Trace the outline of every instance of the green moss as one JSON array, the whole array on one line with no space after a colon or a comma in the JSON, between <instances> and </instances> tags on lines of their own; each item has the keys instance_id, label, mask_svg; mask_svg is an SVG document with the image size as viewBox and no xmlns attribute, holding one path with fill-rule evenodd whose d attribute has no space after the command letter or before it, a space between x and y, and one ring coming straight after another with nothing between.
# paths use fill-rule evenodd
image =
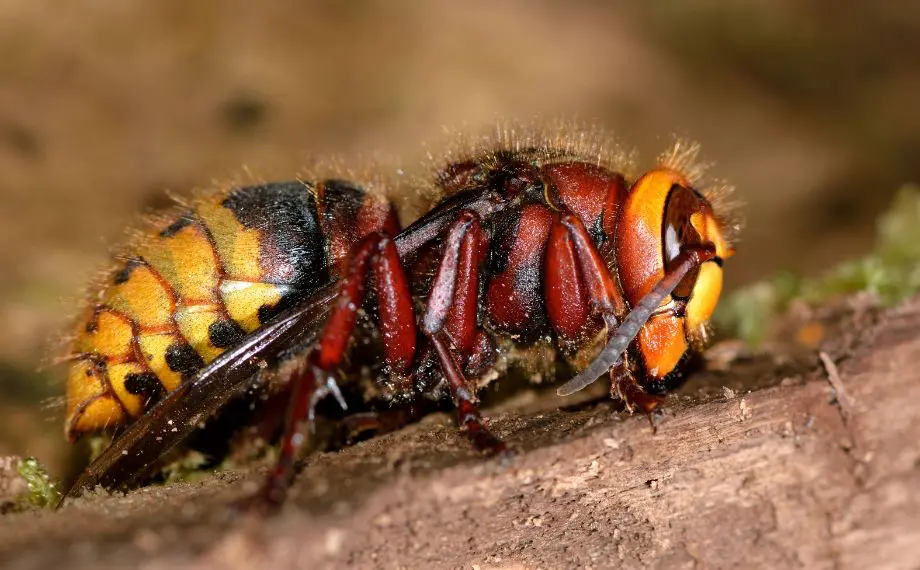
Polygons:
<instances>
[{"instance_id":1,"label":"green moss","mask_svg":"<svg viewBox=\"0 0 920 570\"><path fill-rule=\"evenodd\" d=\"M209 459L201 453L196 451L189 451L184 453L174 461L166 465L161 471L166 482L194 482L202 480L207 477L208 473L205 469L210 463Z\"/></svg>"},{"instance_id":2,"label":"green moss","mask_svg":"<svg viewBox=\"0 0 920 570\"><path fill-rule=\"evenodd\" d=\"M872 252L865 257L845 262L821 277L804 279L790 273L783 273L735 292L722 301L714 317L717 326L722 333L738 337L755 346L764 340L770 320L786 309L793 299L802 299L815 306L836 296L865 292L875 294L884 305L890 306L920 291L920 187L910 185L899 189L891 207L878 219L876 242Z\"/></svg>"},{"instance_id":3,"label":"green moss","mask_svg":"<svg viewBox=\"0 0 920 570\"><path fill-rule=\"evenodd\" d=\"M801 280L792 273L782 272L770 280L759 282L734 292L719 303L714 318L719 333L743 339L751 346L757 346L763 341L768 329L768 325L774 317L785 309L789 302L799 294L801 287Z\"/></svg>"},{"instance_id":4,"label":"green moss","mask_svg":"<svg viewBox=\"0 0 920 570\"><path fill-rule=\"evenodd\" d=\"M44 508L54 507L61 498L57 483L49 476L47 472L35 457L29 457L24 459L19 463L18 472L28 485L28 503L35 507Z\"/></svg>"}]
</instances>

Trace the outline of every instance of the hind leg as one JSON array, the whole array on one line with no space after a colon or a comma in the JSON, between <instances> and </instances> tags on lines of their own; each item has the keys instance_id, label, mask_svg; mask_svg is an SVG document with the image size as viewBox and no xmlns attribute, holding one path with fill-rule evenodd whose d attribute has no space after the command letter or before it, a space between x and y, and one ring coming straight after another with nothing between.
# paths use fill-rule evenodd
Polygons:
<instances>
[{"instance_id":1,"label":"hind leg","mask_svg":"<svg viewBox=\"0 0 920 570\"><path fill-rule=\"evenodd\" d=\"M370 272L374 274L379 318L378 323L383 337L384 361L393 375L409 373L415 354L417 332L410 290L395 245L385 233L372 233L355 246L340 290L324 328L304 363L296 370L291 379L291 397L278 460L258 496L248 506L267 511L274 510L282 504L295 475L294 463L309 434L304 429L306 423L312 432L316 404L328 395L333 395L342 407L346 406L337 384L337 371L342 362L355 328L359 310L365 299L366 285Z\"/></svg>"}]
</instances>

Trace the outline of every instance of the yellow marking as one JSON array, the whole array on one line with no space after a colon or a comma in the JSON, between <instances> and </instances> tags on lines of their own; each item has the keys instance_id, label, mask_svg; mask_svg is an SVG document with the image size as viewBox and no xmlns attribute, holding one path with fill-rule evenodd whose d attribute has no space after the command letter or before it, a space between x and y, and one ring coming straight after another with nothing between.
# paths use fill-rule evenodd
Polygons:
<instances>
[{"instance_id":1,"label":"yellow marking","mask_svg":"<svg viewBox=\"0 0 920 570\"><path fill-rule=\"evenodd\" d=\"M260 264L260 232L255 229L246 228L236 217L233 211L219 204L210 202L203 202L196 207L196 213L201 220L209 229L227 277L247 281L262 281L262 270Z\"/></svg>"},{"instance_id":2,"label":"yellow marking","mask_svg":"<svg viewBox=\"0 0 920 570\"><path fill-rule=\"evenodd\" d=\"M67 380L67 404L66 408L68 417L72 415L79 404L103 394L104 389L102 380L96 372L96 368L90 360L82 359L74 362L70 367Z\"/></svg>"},{"instance_id":3,"label":"yellow marking","mask_svg":"<svg viewBox=\"0 0 920 570\"><path fill-rule=\"evenodd\" d=\"M84 327L74 343L74 352L94 354L107 358L125 358L132 354L131 342L133 337L133 330L129 321L124 317L109 311L101 311L96 318L94 332L87 332Z\"/></svg>"},{"instance_id":4,"label":"yellow marking","mask_svg":"<svg viewBox=\"0 0 920 570\"><path fill-rule=\"evenodd\" d=\"M689 330L694 330L709 320L719 299L722 288L723 276L722 268L712 262L707 262L701 265L696 282L686 307L685 313Z\"/></svg>"},{"instance_id":5,"label":"yellow marking","mask_svg":"<svg viewBox=\"0 0 920 570\"><path fill-rule=\"evenodd\" d=\"M656 245L660 240L661 231L660 230L668 196L672 187L676 184L690 189L690 183L680 172L665 168L657 168L646 173L635 183L630 193L630 197L627 207L629 216L650 226L655 229Z\"/></svg>"},{"instance_id":6,"label":"yellow marking","mask_svg":"<svg viewBox=\"0 0 920 570\"><path fill-rule=\"evenodd\" d=\"M696 212L691 215L690 220L691 224L701 237L701 241L714 243L716 249L716 255L724 259L732 256L734 251L725 240L718 222L710 212Z\"/></svg>"},{"instance_id":7,"label":"yellow marking","mask_svg":"<svg viewBox=\"0 0 920 570\"><path fill-rule=\"evenodd\" d=\"M181 373L173 372L166 363L166 352L169 346L178 342L182 342L178 335L169 333L163 334L143 334L138 336L138 343L142 354L150 370L156 375L167 392L174 390L182 381Z\"/></svg>"},{"instance_id":8,"label":"yellow marking","mask_svg":"<svg viewBox=\"0 0 920 570\"><path fill-rule=\"evenodd\" d=\"M639 344L646 367L647 374L654 378L663 378L674 370L682 357L689 348L686 340L683 319L669 314L662 314L651 317L639 332Z\"/></svg>"},{"instance_id":9,"label":"yellow marking","mask_svg":"<svg viewBox=\"0 0 920 570\"><path fill-rule=\"evenodd\" d=\"M266 283L257 283L238 281L223 281L220 286L220 292L225 306L231 318L241 325L245 332L249 333L259 327L258 310L264 305L273 306L280 302L282 295L287 291L287 287Z\"/></svg>"},{"instance_id":10,"label":"yellow marking","mask_svg":"<svg viewBox=\"0 0 920 570\"><path fill-rule=\"evenodd\" d=\"M143 366L135 362L128 363L109 365L107 369L109 381L115 394L121 402L131 417L136 418L143 414L144 410L145 398L128 392L125 386L126 377L130 374L141 374L147 371Z\"/></svg>"},{"instance_id":11,"label":"yellow marking","mask_svg":"<svg viewBox=\"0 0 920 570\"><path fill-rule=\"evenodd\" d=\"M213 248L202 227L195 223L186 226L170 237L160 237L142 245L138 253L167 281L181 299L199 301L213 299L218 280L219 271Z\"/></svg>"},{"instance_id":12,"label":"yellow marking","mask_svg":"<svg viewBox=\"0 0 920 570\"><path fill-rule=\"evenodd\" d=\"M122 423L124 419L124 414L119 403L111 397L105 395L105 386L97 368L91 361L84 359L73 363L70 368L67 381L67 385L65 433L70 440L74 439L80 434L84 432L101 430ZM80 406L88 402L81 411Z\"/></svg>"},{"instance_id":13,"label":"yellow marking","mask_svg":"<svg viewBox=\"0 0 920 570\"><path fill-rule=\"evenodd\" d=\"M89 402L77 416L68 418L65 427L68 439L73 440L82 433L100 431L122 424L126 418L121 406L112 396L100 396Z\"/></svg>"},{"instance_id":14,"label":"yellow marking","mask_svg":"<svg viewBox=\"0 0 920 570\"><path fill-rule=\"evenodd\" d=\"M173 304L170 292L149 267L141 265L132 270L127 281L121 284L112 286L107 289L103 298L103 303L134 321L139 327L155 327L166 326L170 324Z\"/></svg>"},{"instance_id":15,"label":"yellow marking","mask_svg":"<svg viewBox=\"0 0 920 570\"><path fill-rule=\"evenodd\" d=\"M180 308L176 311L175 318L180 332L206 363L210 363L225 350L213 346L210 341L209 334L209 328L212 323L225 319L219 307L211 305L195 305Z\"/></svg>"}]
</instances>

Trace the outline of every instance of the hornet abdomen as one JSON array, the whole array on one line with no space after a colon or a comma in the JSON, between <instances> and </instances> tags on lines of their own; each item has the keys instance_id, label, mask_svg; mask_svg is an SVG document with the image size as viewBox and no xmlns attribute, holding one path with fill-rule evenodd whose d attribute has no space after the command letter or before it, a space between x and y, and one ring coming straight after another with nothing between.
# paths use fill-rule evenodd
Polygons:
<instances>
[{"instance_id":1,"label":"hornet abdomen","mask_svg":"<svg viewBox=\"0 0 920 570\"><path fill-rule=\"evenodd\" d=\"M236 188L200 197L182 213L136 240L97 292L79 322L69 356L72 363L67 380L67 418L64 429L71 441L86 432L102 431L134 421L165 395L294 301L336 279L346 253L364 234L381 229L398 232L398 224L390 203L355 186L335 180L315 184L291 181Z\"/></svg>"}]
</instances>

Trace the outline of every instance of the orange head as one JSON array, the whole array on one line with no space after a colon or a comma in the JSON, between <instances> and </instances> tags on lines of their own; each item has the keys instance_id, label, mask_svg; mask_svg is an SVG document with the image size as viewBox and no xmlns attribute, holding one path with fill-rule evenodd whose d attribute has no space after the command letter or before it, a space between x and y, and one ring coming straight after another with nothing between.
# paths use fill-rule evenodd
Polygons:
<instances>
[{"instance_id":1,"label":"orange head","mask_svg":"<svg viewBox=\"0 0 920 570\"><path fill-rule=\"evenodd\" d=\"M651 381L662 380L674 371L693 343L703 338L705 325L714 310L722 289L722 261L735 252L727 241L725 228L705 196L693 188L687 177L676 169L661 167L645 173L633 184L619 213L617 228L616 253L617 270L627 302L634 306L662 280L683 248L689 245L713 244L716 256L688 273L672 293L647 322L639 334L638 345L647 375Z\"/></svg>"}]
</instances>

